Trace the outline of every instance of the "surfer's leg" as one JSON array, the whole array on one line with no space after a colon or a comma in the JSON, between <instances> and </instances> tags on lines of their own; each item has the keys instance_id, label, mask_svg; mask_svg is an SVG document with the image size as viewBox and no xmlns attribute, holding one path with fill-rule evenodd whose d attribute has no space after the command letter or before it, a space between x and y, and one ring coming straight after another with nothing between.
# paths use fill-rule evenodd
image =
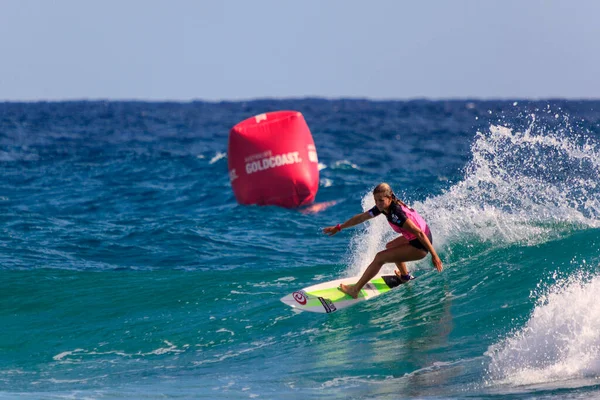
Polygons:
<instances>
[{"instance_id":1,"label":"surfer's leg","mask_svg":"<svg viewBox=\"0 0 600 400\"><path fill-rule=\"evenodd\" d=\"M395 239L391 241L386 244L386 249L390 249L396 247L402 246L408 244L409 242L404 236L400 236ZM396 264L397 270L395 271L396 275L400 276L401 275L405 275L405 276L409 274L407 266L405 262L398 262L394 264Z\"/></svg>"},{"instance_id":2,"label":"surfer's leg","mask_svg":"<svg viewBox=\"0 0 600 400\"><path fill-rule=\"evenodd\" d=\"M385 263L394 263L401 264L407 261L412 261L419 260L425 257L428 253L423 250L407 245L395 247L381 251L375 257L371 264L367 268L358 282L354 285L350 285L340 284L340 290L354 298L357 298L359 293L363 286L371 280L380 270Z\"/></svg>"},{"instance_id":3,"label":"surfer's leg","mask_svg":"<svg viewBox=\"0 0 600 400\"><path fill-rule=\"evenodd\" d=\"M401 246L408 244L409 241L403 236L400 236L392 240L386 244L386 249L388 249Z\"/></svg>"},{"instance_id":4,"label":"surfer's leg","mask_svg":"<svg viewBox=\"0 0 600 400\"><path fill-rule=\"evenodd\" d=\"M402 275L408 275L409 273L407 266L408 265L404 262L399 262L401 263L396 263L397 269L395 272L395 274L399 276Z\"/></svg>"},{"instance_id":5,"label":"surfer's leg","mask_svg":"<svg viewBox=\"0 0 600 400\"><path fill-rule=\"evenodd\" d=\"M357 298L359 293L363 286L373 278L379 271L384 264L378 261L377 262L377 255L374 261L369 265L363 274L358 282L354 285L350 285L340 284L340 290L354 298Z\"/></svg>"}]
</instances>

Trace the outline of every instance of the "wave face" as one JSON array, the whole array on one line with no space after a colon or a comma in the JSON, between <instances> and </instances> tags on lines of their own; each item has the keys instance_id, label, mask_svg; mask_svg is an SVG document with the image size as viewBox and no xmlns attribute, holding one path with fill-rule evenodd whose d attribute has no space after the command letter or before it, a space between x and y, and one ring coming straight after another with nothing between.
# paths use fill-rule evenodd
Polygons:
<instances>
[{"instance_id":1,"label":"wave face","mask_svg":"<svg viewBox=\"0 0 600 400\"><path fill-rule=\"evenodd\" d=\"M0 398L147 398L159 395L168 398L345 398L394 399L401 397L436 398L587 398L599 396L600 358L600 308L594 300L600 284L600 102L590 101L408 101L389 101L298 99L216 103L73 102L61 103L0 103L0 296ZM262 112L289 109L302 111L313 135L319 156L320 186L315 207L298 210L237 205L229 184L227 165L227 133L235 123ZM382 181L389 182L398 196L426 218L446 270L437 274L428 258L408 265L418 279L374 300L330 315L298 314L278 301L284 295L319 282L358 275L395 235L382 216L330 238L321 234L321 228L339 223L374 206L371 190ZM386 264L382 271L391 273L395 266Z\"/></svg>"},{"instance_id":2,"label":"wave face","mask_svg":"<svg viewBox=\"0 0 600 400\"><path fill-rule=\"evenodd\" d=\"M511 385L528 385L560 382L570 379L597 378L600 374L600 328L599 324L600 310L597 306L597 294L600 287L600 277L584 276L580 274L570 276L559 281L545 290L539 290L535 292L536 303L528 321L514 332L507 336L505 340L490 347L487 354L492 360L489 366L489 380Z\"/></svg>"}]
</instances>

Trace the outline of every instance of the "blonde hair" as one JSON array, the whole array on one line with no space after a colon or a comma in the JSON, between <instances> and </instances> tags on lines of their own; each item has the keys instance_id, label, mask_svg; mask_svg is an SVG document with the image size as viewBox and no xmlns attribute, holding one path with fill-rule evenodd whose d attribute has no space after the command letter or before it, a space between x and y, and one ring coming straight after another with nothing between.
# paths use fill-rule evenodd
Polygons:
<instances>
[{"instance_id":1,"label":"blonde hair","mask_svg":"<svg viewBox=\"0 0 600 400\"><path fill-rule=\"evenodd\" d=\"M396 197L389 184L384 182L377 185L373 191L373 195L380 194L380 193L387 197L391 198L394 203L401 205L412 210L409 206Z\"/></svg>"}]
</instances>

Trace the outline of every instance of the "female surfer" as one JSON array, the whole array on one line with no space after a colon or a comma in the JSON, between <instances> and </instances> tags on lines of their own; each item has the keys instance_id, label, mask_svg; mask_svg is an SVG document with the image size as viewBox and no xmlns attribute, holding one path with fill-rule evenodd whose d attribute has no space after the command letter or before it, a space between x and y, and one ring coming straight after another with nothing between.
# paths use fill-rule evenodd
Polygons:
<instances>
[{"instance_id":1,"label":"female surfer","mask_svg":"<svg viewBox=\"0 0 600 400\"><path fill-rule=\"evenodd\" d=\"M386 244L386 249L378 253L355 285L340 284L340 290L356 299L360 291L365 284L375 277L385 263L395 263L398 269L395 273L400 277L401 284L407 282L412 278L407 269L406 262L423 259L430 252L432 256L432 262L436 269L441 272L443 268L442 262L432 245L432 235L426 222L418 213L397 198L388 183L381 183L373 191L376 206L368 211L358 214L341 224L324 228L323 232L331 236L346 228L354 226L364 222L381 214L385 215L392 229L403 235Z\"/></svg>"}]
</instances>

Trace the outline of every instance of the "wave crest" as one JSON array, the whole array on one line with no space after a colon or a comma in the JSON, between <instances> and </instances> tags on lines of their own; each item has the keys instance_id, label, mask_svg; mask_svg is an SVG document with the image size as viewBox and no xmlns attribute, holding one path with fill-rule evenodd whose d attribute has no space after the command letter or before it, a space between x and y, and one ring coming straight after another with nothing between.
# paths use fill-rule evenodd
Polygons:
<instances>
[{"instance_id":1,"label":"wave crest","mask_svg":"<svg viewBox=\"0 0 600 400\"><path fill-rule=\"evenodd\" d=\"M600 309L597 305L597 295L600 291L600 276L590 276L580 273L560 281L538 295L536 305L526 325L502 341L490 347L485 354L492 359L488 368L488 384L526 385L581 378L600 377Z\"/></svg>"}]
</instances>

